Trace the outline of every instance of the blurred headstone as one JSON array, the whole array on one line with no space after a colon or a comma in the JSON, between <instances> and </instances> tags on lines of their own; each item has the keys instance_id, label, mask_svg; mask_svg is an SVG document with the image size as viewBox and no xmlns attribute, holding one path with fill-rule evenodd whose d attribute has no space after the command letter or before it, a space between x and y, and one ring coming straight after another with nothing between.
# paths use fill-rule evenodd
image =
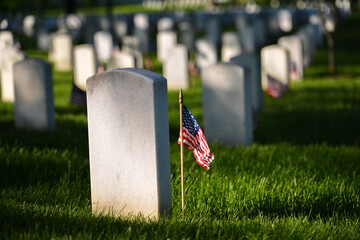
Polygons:
<instances>
[{"instance_id":1,"label":"blurred headstone","mask_svg":"<svg viewBox=\"0 0 360 240\"><path fill-rule=\"evenodd\" d=\"M113 40L111 35L110 32L106 31L99 31L95 33L94 38L94 43L96 54L97 57L99 61L106 62L110 59L112 53L113 47Z\"/></svg>"},{"instance_id":2,"label":"blurred headstone","mask_svg":"<svg viewBox=\"0 0 360 240\"><path fill-rule=\"evenodd\" d=\"M164 77L167 79L168 89L185 89L189 88L189 81L188 60L188 56L186 47L180 44L178 44L168 51L168 55L165 60L163 66Z\"/></svg>"},{"instance_id":3,"label":"blurred headstone","mask_svg":"<svg viewBox=\"0 0 360 240\"><path fill-rule=\"evenodd\" d=\"M14 82L14 69L13 67L15 63L24 59L26 55L22 52L21 52L14 48L7 48L1 51L2 56L1 59L1 87L2 101L7 102L14 102L15 97Z\"/></svg>"},{"instance_id":4,"label":"blurred headstone","mask_svg":"<svg viewBox=\"0 0 360 240\"><path fill-rule=\"evenodd\" d=\"M223 62L227 62L233 57L238 55L242 52L240 42L238 36L236 32L224 32L222 35L222 42L221 55L221 59Z\"/></svg>"},{"instance_id":5,"label":"blurred headstone","mask_svg":"<svg viewBox=\"0 0 360 240\"><path fill-rule=\"evenodd\" d=\"M262 47L261 54L262 78L262 85L263 89L268 91L270 95L271 95L277 98L282 97L288 88L290 83L289 64L289 55L286 49L280 46L276 45L270 45L263 48Z\"/></svg>"},{"instance_id":6,"label":"blurred headstone","mask_svg":"<svg viewBox=\"0 0 360 240\"><path fill-rule=\"evenodd\" d=\"M168 56L169 52L169 50L175 46L177 42L176 33L171 31L162 31L164 32L159 32L157 35L157 57L161 62L165 61Z\"/></svg>"},{"instance_id":7,"label":"blurred headstone","mask_svg":"<svg viewBox=\"0 0 360 240\"><path fill-rule=\"evenodd\" d=\"M66 34L62 34L61 33L54 35L52 41L53 41L52 46L53 47L52 54L52 59L54 62L54 70L62 72L67 71L71 71L72 69L72 53L73 49L72 42L70 35Z\"/></svg>"},{"instance_id":8,"label":"blurred headstone","mask_svg":"<svg viewBox=\"0 0 360 240\"><path fill-rule=\"evenodd\" d=\"M231 62L233 62L240 65L248 67L250 71L249 72L250 76L249 77L251 83L252 99L252 107L255 112L259 112L263 110L264 104L263 92L261 84L261 69L260 56L256 54L248 53L250 54L241 54L235 57L231 58Z\"/></svg>"},{"instance_id":9,"label":"blurred headstone","mask_svg":"<svg viewBox=\"0 0 360 240\"><path fill-rule=\"evenodd\" d=\"M203 92L203 104L204 126L206 137L209 142L216 142L232 146L251 145L253 141L252 118L251 85L247 68L231 63L218 63L203 69L201 73Z\"/></svg>"},{"instance_id":10,"label":"blurred headstone","mask_svg":"<svg viewBox=\"0 0 360 240\"><path fill-rule=\"evenodd\" d=\"M74 47L74 81L75 85L84 91L86 90L86 79L93 75L96 74L96 66L97 66L96 62L95 51L93 45L89 44L81 44L83 45L78 45Z\"/></svg>"},{"instance_id":11,"label":"blurred headstone","mask_svg":"<svg viewBox=\"0 0 360 240\"><path fill-rule=\"evenodd\" d=\"M294 35L290 35L292 36L286 36L279 38L278 43L278 45L283 47L286 48L289 53L290 61L290 78L294 80L302 80L303 78L303 48L302 43L300 38Z\"/></svg>"},{"instance_id":12,"label":"blurred headstone","mask_svg":"<svg viewBox=\"0 0 360 240\"><path fill-rule=\"evenodd\" d=\"M54 106L53 83L51 64L40 59L34 59L30 58L19 62L15 63L14 68L15 98L14 110L15 114L15 124L17 128L21 128L37 130L55 130L55 113Z\"/></svg>"},{"instance_id":13,"label":"blurred headstone","mask_svg":"<svg viewBox=\"0 0 360 240\"><path fill-rule=\"evenodd\" d=\"M206 39L198 39L195 44L196 52L196 64L199 69L213 65L217 63L217 55L216 46L210 40Z\"/></svg>"}]
</instances>

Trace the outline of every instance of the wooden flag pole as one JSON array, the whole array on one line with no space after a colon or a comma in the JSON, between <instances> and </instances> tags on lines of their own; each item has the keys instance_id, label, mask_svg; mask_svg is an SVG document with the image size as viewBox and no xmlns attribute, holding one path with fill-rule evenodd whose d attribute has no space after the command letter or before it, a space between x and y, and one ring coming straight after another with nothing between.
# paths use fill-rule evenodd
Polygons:
<instances>
[{"instance_id":1,"label":"wooden flag pole","mask_svg":"<svg viewBox=\"0 0 360 240\"><path fill-rule=\"evenodd\" d=\"M182 110L183 100L182 89L180 89L179 97L180 113L180 135L181 145L180 143L181 151L181 185L182 203L182 215L184 218L184 207L185 203L184 196L184 163L183 144L183 125Z\"/></svg>"}]
</instances>

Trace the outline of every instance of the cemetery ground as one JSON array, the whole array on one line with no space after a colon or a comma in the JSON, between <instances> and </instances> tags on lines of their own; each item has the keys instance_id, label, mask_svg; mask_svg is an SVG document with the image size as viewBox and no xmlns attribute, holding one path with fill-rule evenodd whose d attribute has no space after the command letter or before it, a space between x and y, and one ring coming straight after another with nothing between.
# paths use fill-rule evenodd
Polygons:
<instances>
[{"instance_id":1,"label":"cemetery ground","mask_svg":"<svg viewBox=\"0 0 360 240\"><path fill-rule=\"evenodd\" d=\"M360 15L356 14L340 26L336 36L337 50L338 76L334 78L327 75L327 56L326 47L319 50L313 63L305 72L305 81L294 84L282 99L274 99L265 93L265 111L259 114L260 124L255 133L254 145L250 147L228 147L218 144L210 144L211 151L215 153L215 159L208 172L196 163L191 151L185 148L185 218L181 217L180 166L180 151L177 142L179 123L178 91L169 91L169 109L173 213L171 218L164 217L157 221L145 221L139 217L133 220L91 215L91 208L87 124L86 109L69 105L72 77L71 73L54 72L54 86L57 129L53 132L35 132L16 129L14 125L13 105L0 102L0 239L68 239L72 238L97 239L291 239L360 239L360 44L360 32L351 30L360 25ZM192 87L184 92L184 103L193 113L202 127L202 93L200 79L192 77ZM46 58L46 53L27 50L28 55Z\"/></svg>"}]
</instances>

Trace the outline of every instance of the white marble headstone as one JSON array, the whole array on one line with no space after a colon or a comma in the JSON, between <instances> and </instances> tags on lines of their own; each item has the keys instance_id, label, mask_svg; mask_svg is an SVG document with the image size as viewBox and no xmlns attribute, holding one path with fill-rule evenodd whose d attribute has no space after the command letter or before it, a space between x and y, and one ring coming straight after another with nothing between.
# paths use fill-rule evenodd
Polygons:
<instances>
[{"instance_id":1,"label":"white marble headstone","mask_svg":"<svg viewBox=\"0 0 360 240\"><path fill-rule=\"evenodd\" d=\"M72 53L73 49L72 42L70 35L66 34L56 34L55 36L54 34L52 41L53 41L52 46L52 59L54 62L54 69L58 71L64 72L65 71L71 71L72 69Z\"/></svg>"},{"instance_id":2,"label":"white marble headstone","mask_svg":"<svg viewBox=\"0 0 360 240\"><path fill-rule=\"evenodd\" d=\"M303 48L301 39L297 36L293 35L289 36L285 36L278 39L278 45L283 47L286 48L289 53L290 61L290 78L294 80L302 80L303 78Z\"/></svg>"},{"instance_id":3,"label":"white marble headstone","mask_svg":"<svg viewBox=\"0 0 360 240\"><path fill-rule=\"evenodd\" d=\"M109 61L107 70L110 70L118 68L132 68L136 67L136 59L134 55L127 51L116 51L115 53L114 51Z\"/></svg>"},{"instance_id":4,"label":"white marble headstone","mask_svg":"<svg viewBox=\"0 0 360 240\"><path fill-rule=\"evenodd\" d=\"M78 45L74 47L74 81L76 86L85 91L86 89L86 82L87 78L88 78L96 73L96 60L95 51L93 45L89 44L81 44L83 45Z\"/></svg>"},{"instance_id":5,"label":"white marble headstone","mask_svg":"<svg viewBox=\"0 0 360 240\"><path fill-rule=\"evenodd\" d=\"M15 114L15 124L17 128L23 128L31 130L55 130L55 117L54 102L53 85L52 68L51 64L40 59L29 58L19 62L15 63L14 68L15 98L14 110Z\"/></svg>"},{"instance_id":6,"label":"white marble headstone","mask_svg":"<svg viewBox=\"0 0 360 240\"><path fill-rule=\"evenodd\" d=\"M213 65L217 63L217 54L216 47L212 41L202 38L204 39L198 39L195 44L196 50L196 64L200 69Z\"/></svg>"},{"instance_id":7,"label":"white marble headstone","mask_svg":"<svg viewBox=\"0 0 360 240\"><path fill-rule=\"evenodd\" d=\"M15 97L14 82L14 69L13 67L15 63L24 59L26 55L22 52L14 48L7 48L3 50L2 49L1 55L2 53L1 64L1 87L2 101L7 102L14 102Z\"/></svg>"},{"instance_id":8,"label":"white marble headstone","mask_svg":"<svg viewBox=\"0 0 360 240\"><path fill-rule=\"evenodd\" d=\"M189 88L189 80L188 61L188 57L187 50L185 46L179 44L175 46L170 50L168 55L164 62L163 67L164 76L167 80L169 89L185 89Z\"/></svg>"},{"instance_id":9,"label":"white marble headstone","mask_svg":"<svg viewBox=\"0 0 360 240\"><path fill-rule=\"evenodd\" d=\"M12 48L14 44L13 35L10 31L0 31L0 49L11 48Z\"/></svg>"},{"instance_id":10,"label":"white marble headstone","mask_svg":"<svg viewBox=\"0 0 360 240\"><path fill-rule=\"evenodd\" d=\"M289 61L289 55L287 50L283 47L276 45L270 45L261 49L262 82L262 86L264 90L268 90L268 76L270 76L278 81L285 86L289 86L290 82Z\"/></svg>"},{"instance_id":11,"label":"white marble headstone","mask_svg":"<svg viewBox=\"0 0 360 240\"><path fill-rule=\"evenodd\" d=\"M167 84L165 78L148 70L131 68L108 71L94 75L87 80L87 105L89 140L91 193L92 209L95 214L109 214L115 216L136 216L140 214L145 217L158 219L161 214L170 213L172 204L171 197L170 153Z\"/></svg>"},{"instance_id":12,"label":"white marble headstone","mask_svg":"<svg viewBox=\"0 0 360 240\"><path fill-rule=\"evenodd\" d=\"M218 63L218 64L204 68L201 73L203 92L203 106L204 128L206 137L209 142L217 142L228 145L236 146L247 145L251 145L253 141L252 111L251 92L251 85L247 68L231 63Z\"/></svg>"},{"instance_id":13,"label":"white marble headstone","mask_svg":"<svg viewBox=\"0 0 360 240\"><path fill-rule=\"evenodd\" d=\"M257 54L250 53L246 54L241 54L237 56L232 58L230 61L240 65L248 67L250 76L249 77L251 83L252 99L252 107L254 111L258 112L263 110L264 106L264 102L262 86L261 79L261 65L260 56Z\"/></svg>"},{"instance_id":14,"label":"white marble headstone","mask_svg":"<svg viewBox=\"0 0 360 240\"><path fill-rule=\"evenodd\" d=\"M99 61L106 62L110 59L112 53L113 47L113 41L110 32L104 31L98 31L100 32L96 32L94 36L94 44L97 57Z\"/></svg>"},{"instance_id":15,"label":"white marble headstone","mask_svg":"<svg viewBox=\"0 0 360 240\"><path fill-rule=\"evenodd\" d=\"M221 55L221 59L223 62L227 62L233 57L238 55L242 52L239 38L237 33L235 32L224 32L222 35L222 40Z\"/></svg>"},{"instance_id":16,"label":"white marble headstone","mask_svg":"<svg viewBox=\"0 0 360 240\"><path fill-rule=\"evenodd\" d=\"M160 61L165 61L168 56L169 52L170 49L174 47L177 44L176 33L171 31L162 31L164 32L159 32L157 35L157 56Z\"/></svg>"}]
</instances>

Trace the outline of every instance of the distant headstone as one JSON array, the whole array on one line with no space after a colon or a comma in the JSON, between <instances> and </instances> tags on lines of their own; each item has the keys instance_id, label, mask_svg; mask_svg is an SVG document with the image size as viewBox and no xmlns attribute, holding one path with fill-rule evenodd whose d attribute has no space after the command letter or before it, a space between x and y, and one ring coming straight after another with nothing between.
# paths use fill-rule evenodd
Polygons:
<instances>
[{"instance_id":1,"label":"distant headstone","mask_svg":"<svg viewBox=\"0 0 360 240\"><path fill-rule=\"evenodd\" d=\"M303 49L303 66L305 67L309 66L310 63L312 59L312 52L311 45L311 41L313 41L313 40L309 38L308 34L304 31L298 31L295 35L300 38L302 43Z\"/></svg>"},{"instance_id":2,"label":"distant headstone","mask_svg":"<svg viewBox=\"0 0 360 240\"><path fill-rule=\"evenodd\" d=\"M159 19L157 24L157 28L159 32L162 31L170 31L174 28L173 27L174 24L172 19L168 17L164 17L164 18Z\"/></svg>"},{"instance_id":3,"label":"distant headstone","mask_svg":"<svg viewBox=\"0 0 360 240\"><path fill-rule=\"evenodd\" d=\"M216 47L210 40L206 39L198 39L195 44L196 50L196 59L195 59L197 67L201 69L215 64L217 63L217 54Z\"/></svg>"},{"instance_id":4,"label":"distant headstone","mask_svg":"<svg viewBox=\"0 0 360 240\"><path fill-rule=\"evenodd\" d=\"M23 30L24 34L28 37L33 37L35 32L35 20L36 22L35 16L31 15L28 15L24 18L23 23Z\"/></svg>"},{"instance_id":5,"label":"distant headstone","mask_svg":"<svg viewBox=\"0 0 360 240\"><path fill-rule=\"evenodd\" d=\"M57 34L51 34L43 27L39 27L41 28L38 28L36 36L37 44L38 49L45 51L52 51L53 49L53 37Z\"/></svg>"},{"instance_id":6,"label":"distant headstone","mask_svg":"<svg viewBox=\"0 0 360 240\"><path fill-rule=\"evenodd\" d=\"M139 214L145 217L158 219L161 214L170 213L172 204L171 197L170 156L167 87L166 79L159 75L150 71L142 69L127 68L109 71L94 75L87 80L87 95L88 103L87 107L88 119L91 191L92 207L93 213L108 214L115 216L135 216Z\"/></svg>"},{"instance_id":7,"label":"distant headstone","mask_svg":"<svg viewBox=\"0 0 360 240\"><path fill-rule=\"evenodd\" d=\"M57 34L53 36L52 51L52 58L54 62L54 69L61 72L67 71L71 71L72 69L72 41L70 35L66 34Z\"/></svg>"},{"instance_id":8,"label":"distant headstone","mask_svg":"<svg viewBox=\"0 0 360 240\"><path fill-rule=\"evenodd\" d=\"M284 32L290 32L293 28L293 22L292 13L290 10L286 9L282 9L278 11L278 22L280 30Z\"/></svg>"},{"instance_id":9,"label":"distant headstone","mask_svg":"<svg viewBox=\"0 0 360 240\"><path fill-rule=\"evenodd\" d=\"M2 50L1 71L1 87L2 101L7 102L14 102L15 97L14 84L14 72L13 65L17 62L23 60L25 57L24 53L21 52L16 49L12 48L9 48Z\"/></svg>"},{"instance_id":10,"label":"distant headstone","mask_svg":"<svg viewBox=\"0 0 360 240\"><path fill-rule=\"evenodd\" d=\"M114 51L109 61L107 70L110 70L120 68L132 68L136 67L136 59L134 55L129 52L125 51L116 51L115 53Z\"/></svg>"},{"instance_id":11,"label":"distant headstone","mask_svg":"<svg viewBox=\"0 0 360 240\"><path fill-rule=\"evenodd\" d=\"M252 118L251 87L250 79L248 79L248 72L247 68L231 63L220 63L203 69L202 73L203 95L203 106L204 128L207 140L210 142L217 142L228 145L240 146L241 145L251 145L253 141Z\"/></svg>"},{"instance_id":12,"label":"distant headstone","mask_svg":"<svg viewBox=\"0 0 360 240\"><path fill-rule=\"evenodd\" d=\"M224 62L228 62L231 58L240 54L241 52L241 47L240 42L238 36L236 32L224 32L222 36L222 41L221 56L221 60Z\"/></svg>"},{"instance_id":13,"label":"distant headstone","mask_svg":"<svg viewBox=\"0 0 360 240\"><path fill-rule=\"evenodd\" d=\"M38 130L55 130L55 119L53 87L53 81L51 64L39 59L30 59L32 58L15 63L14 68L15 98L15 102L14 106L15 112L15 124L17 128L22 128Z\"/></svg>"},{"instance_id":14,"label":"distant headstone","mask_svg":"<svg viewBox=\"0 0 360 240\"><path fill-rule=\"evenodd\" d=\"M128 31L128 25L127 21L126 21L122 19L116 19L114 23L114 30L118 39L121 39L127 35Z\"/></svg>"},{"instance_id":15,"label":"distant headstone","mask_svg":"<svg viewBox=\"0 0 360 240\"><path fill-rule=\"evenodd\" d=\"M195 37L195 33L194 28L191 23L192 22L185 21L180 23L179 23L178 27L179 31L180 39L179 38L180 43L186 46L189 51L193 51L194 47Z\"/></svg>"},{"instance_id":16,"label":"distant headstone","mask_svg":"<svg viewBox=\"0 0 360 240\"><path fill-rule=\"evenodd\" d=\"M149 18L147 14L142 13L138 13L134 15L134 27L135 25L134 34L139 40L140 42L140 49L142 53L145 53L149 51Z\"/></svg>"},{"instance_id":17,"label":"distant headstone","mask_svg":"<svg viewBox=\"0 0 360 240\"><path fill-rule=\"evenodd\" d=\"M164 76L167 80L169 89L185 89L189 88L189 80L188 61L188 57L187 50L185 46L179 44L170 49L167 57L164 62L163 67L164 71Z\"/></svg>"},{"instance_id":18,"label":"distant headstone","mask_svg":"<svg viewBox=\"0 0 360 240\"><path fill-rule=\"evenodd\" d=\"M283 89L287 89L289 85L290 81L289 66L289 55L286 49L280 46L276 45L270 45L263 48L262 47L261 54L262 78L262 86L264 90L269 90L269 82L273 82L276 81L277 85L280 85L280 89L281 96L284 91Z\"/></svg>"},{"instance_id":19,"label":"distant headstone","mask_svg":"<svg viewBox=\"0 0 360 240\"><path fill-rule=\"evenodd\" d=\"M211 18L210 18L206 25L207 27L206 32L207 30L207 33L206 38L207 38L215 44L216 47L220 43L221 37L221 24L220 20L216 17L215 16Z\"/></svg>"},{"instance_id":20,"label":"distant headstone","mask_svg":"<svg viewBox=\"0 0 360 240\"><path fill-rule=\"evenodd\" d=\"M246 26L242 28L240 32L240 36L242 47L243 52L246 53L251 53L255 52L256 48L256 41L255 37L256 37L255 33L255 29L251 26Z\"/></svg>"},{"instance_id":21,"label":"distant headstone","mask_svg":"<svg viewBox=\"0 0 360 240\"><path fill-rule=\"evenodd\" d=\"M168 57L169 51L171 48L175 47L176 43L177 43L176 34L175 32L169 31L162 31L164 32L159 32L157 35L157 56L160 61L166 61L164 60Z\"/></svg>"},{"instance_id":22,"label":"distant headstone","mask_svg":"<svg viewBox=\"0 0 360 240\"><path fill-rule=\"evenodd\" d=\"M286 48L289 53L290 61L290 78L294 80L302 80L303 78L303 48L301 39L297 36L293 35L289 36L285 36L278 39L278 45L283 47Z\"/></svg>"},{"instance_id":23,"label":"distant headstone","mask_svg":"<svg viewBox=\"0 0 360 240\"><path fill-rule=\"evenodd\" d=\"M250 71L249 72L249 78L251 83L252 97L252 106L254 111L258 112L263 110L264 105L263 92L261 84L261 67L260 56L256 54L241 54L237 56L232 58L231 61L237 64L248 67Z\"/></svg>"},{"instance_id":24,"label":"distant headstone","mask_svg":"<svg viewBox=\"0 0 360 240\"><path fill-rule=\"evenodd\" d=\"M143 55L141 52L139 39L137 37L133 36L126 36L124 37L123 38L122 46L121 50L124 51L128 52L134 55L136 59L136 67L139 68L143 68L144 64Z\"/></svg>"},{"instance_id":25,"label":"distant headstone","mask_svg":"<svg viewBox=\"0 0 360 240\"><path fill-rule=\"evenodd\" d=\"M257 49L261 49L263 46L267 44L268 39L267 37L265 24L263 19L256 19L255 21L254 19L253 25L255 38L256 46Z\"/></svg>"},{"instance_id":26,"label":"distant headstone","mask_svg":"<svg viewBox=\"0 0 360 240\"><path fill-rule=\"evenodd\" d=\"M87 78L88 78L96 73L96 62L95 51L93 45L89 44L81 44L83 45L78 45L74 47L74 81L75 85L84 91L86 90L86 82Z\"/></svg>"},{"instance_id":27,"label":"distant headstone","mask_svg":"<svg viewBox=\"0 0 360 240\"><path fill-rule=\"evenodd\" d=\"M110 59L112 53L113 45L113 41L110 32L104 31L99 31L95 33L94 38L94 44L97 57L99 61L106 62Z\"/></svg>"},{"instance_id":28,"label":"distant headstone","mask_svg":"<svg viewBox=\"0 0 360 240\"><path fill-rule=\"evenodd\" d=\"M13 34L9 31L0 31L0 49L10 48L13 47L14 43Z\"/></svg>"}]
</instances>

